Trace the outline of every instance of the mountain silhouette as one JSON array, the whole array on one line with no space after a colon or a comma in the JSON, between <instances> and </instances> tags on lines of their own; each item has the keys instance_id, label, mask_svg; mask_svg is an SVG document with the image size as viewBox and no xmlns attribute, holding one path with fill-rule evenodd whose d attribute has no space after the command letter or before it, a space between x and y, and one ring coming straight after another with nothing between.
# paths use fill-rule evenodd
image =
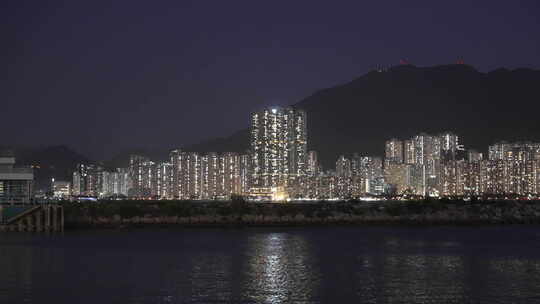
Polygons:
<instances>
[{"instance_id":1,"label":"mountain silhouette","mask_svg":"<svg viewBox=\"0 0 540 304\"><path fill-rule=\"evenodd\" d=\"M293 105L307 111L308 137L308 149L318 151L320 159L325 168L333 168L336 160L340 154L383 155L385 140L395 137L405 139L422 132L435 134L446 131L455 132L466 147L485 151L488 145L501 140L515 141L522 140L540 141L540 71L529 69L498 69L488 73L480 72L468 65L457 64L428 67L418 67L411 65L402 65L370 72L346 84L321 90ZM249 129L244 129L224 138L213 139L185 148L189 151L206 152L210 151L221 152L228 151L245 152L249 147Z\"/></svg>"},{"instance_id":2,"label":"mountain silhouette","mask_svg":"<svg viewBox=\"0 0 540 304\"><path fill-rule=\"evenodd\" d=\"M449 131L456 133L465 147L485 151L489 145L501 140L514 141L540 141L540 71L529 69L498 69L488 73L480 72L468 65L447 65L428 67L418 67L410 65L402 65L370 72L345 84L321 90L291 106L307 111L308 149L318 151L320 161L326 169L334 168L338 156L356 153L362 155L383 156L385 141L394 137L406 139L422 132L434 134ZM39 166L35 171L37 189L49 188L51 178L71 181L73 171L77 163L96 163L65 146L56 146L36 148L4 146L0 149L14 149L18 164ZM195 145L184 147L183 150L205 153L210 152L232 152L245 153L249 148L249 129L245 128L227 137L208 140ZM164 150L155 151L141 148L126 151L107 161L100 164L109 169L128 166L129 154L136 153L146 155L157 161L167 159L168 151Z\"/></svg>"}]
</instances>

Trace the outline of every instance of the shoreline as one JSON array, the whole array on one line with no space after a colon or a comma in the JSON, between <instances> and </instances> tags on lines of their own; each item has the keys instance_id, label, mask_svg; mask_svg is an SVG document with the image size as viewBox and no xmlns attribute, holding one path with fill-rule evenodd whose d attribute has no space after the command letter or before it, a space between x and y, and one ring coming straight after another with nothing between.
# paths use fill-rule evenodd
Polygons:
<instances>
[{"instance_id":1,"label":"shoreline","mask_svg":"<svg viewBox=\"0 0 540 304\"><path fill-rule=\"evenodd\" d=\"M71 203L65 202L61 204L65 212L64 230L127 229L164 228L168 229L185 228L205 228L238 229L264 227L301 227L372 226L419 227L442 226L482 226L540 224L540 201L478 201L474 202L430 200L414 201L385 201L367 204L355 201L321 202L309 204L264 204L247 202L242 200L233 200L225 202L170 201L108 201L90 204ZM20 221L17 226L17 231L32 231L32 222ZM4 229L0 226L0 231L13 231L16 229Z\"/></svg>"},{"instance_id":2,"label":"shoreline","mask_svg":"<svg viewBox=\"0 0 540 304\"><path fill-rule=\"evenodd\" d=\"M185 202L146 204L130 210L119 208L115 210L109 210L109 214L101 214L89 211L75 216L67 215L65 224L67 229L89 229L104 228L121 229L155 227L245 228L256 227L305 227L346 226L463 226L540 224L540 201L523 202L519 201L485 202L470 203L454 202L445 203L437 202L389 202L368 205L350 202L324 203L307 205L293 204L257 205L244 202L212 203L202 205Z\"/></svg>"}]
</instances>

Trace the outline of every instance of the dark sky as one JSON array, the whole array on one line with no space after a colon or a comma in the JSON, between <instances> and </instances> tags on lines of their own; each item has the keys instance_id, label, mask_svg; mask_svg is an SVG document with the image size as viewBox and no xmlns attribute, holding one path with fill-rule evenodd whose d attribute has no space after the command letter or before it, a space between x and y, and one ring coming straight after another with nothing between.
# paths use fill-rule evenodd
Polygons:
<instances>
[{"instance_id":1,"label":"dark sky","mask_svg":"<svg viewBox=\"0 0 540 304\"><path fill-rule=\"evenodd\" d=\"M159 149L195 143L212 137L225 136L248 125L249 113L264 106L292 104L318 89L346 82L365 73L374 67L396 65L402 57L419 66L452 63L459 57L484 72L500 67L540 67L540 5L535 1L220 1L134 1L53 1L4 1L0 5L0 17L4 24L0 29L4 41L0 58L2 68L0 89L2 144L41 145L65 144L94 159L108 158L119 152L135 147Z\"/></svg>"}]
</instances>

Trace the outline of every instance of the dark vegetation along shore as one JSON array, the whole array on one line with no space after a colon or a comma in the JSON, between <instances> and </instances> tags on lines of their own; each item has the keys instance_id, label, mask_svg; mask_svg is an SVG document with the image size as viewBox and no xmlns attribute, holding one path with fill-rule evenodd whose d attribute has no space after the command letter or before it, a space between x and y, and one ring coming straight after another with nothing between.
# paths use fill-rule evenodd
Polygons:
<instances>
[{"instance_id":1,"label":"dark vegetation along shore","mask_svg":"<svg viewBox=\"0 0 540 304\"><path fill-rule=\"evenodd\" d=\"M419 225L463 225L486 224L540 224L540 201L480 201L472 202L433 200L413 201L389 201L370 203L351 201L341 202L291 203L260 203L246 202L240 199L227 202L169 201L105 201L97 203L64 203L65 211L65 229L88 228L122 228L155 226L159 227L178 226L272 226L329 225L396 224Z\"/></svg>"}]
</instances>

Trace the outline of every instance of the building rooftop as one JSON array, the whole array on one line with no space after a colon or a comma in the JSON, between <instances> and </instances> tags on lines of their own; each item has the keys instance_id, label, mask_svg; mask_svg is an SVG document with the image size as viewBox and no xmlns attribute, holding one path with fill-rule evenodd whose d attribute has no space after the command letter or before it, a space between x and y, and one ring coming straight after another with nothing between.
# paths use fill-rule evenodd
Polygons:
<instances>
[{"instance_id":1,"label":"building rooftop","mask_svg":"<svg viewBox=\"0 0 540 304\"><path fill-rule=\"evenodd\" d=\"M7 152L7 154L4 149L4 151L0 152L0 180L28 180L30 181L34 179L33 173L33 169L28 167L14 167L16 162L13 153Z\"/></svg>"}]
</instances>

